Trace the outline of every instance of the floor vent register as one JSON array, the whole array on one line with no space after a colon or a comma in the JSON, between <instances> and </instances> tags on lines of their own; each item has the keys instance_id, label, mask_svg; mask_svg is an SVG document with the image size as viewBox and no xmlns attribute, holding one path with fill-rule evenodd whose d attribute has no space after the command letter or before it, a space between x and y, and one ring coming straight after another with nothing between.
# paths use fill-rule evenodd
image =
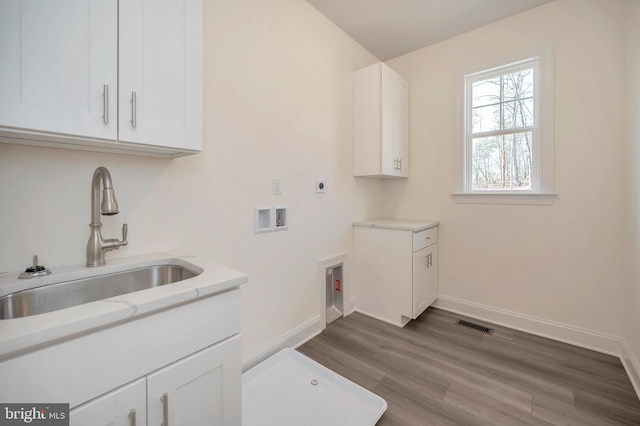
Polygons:
<instances>
[{"instance_id":1,"label":"floor vent register","mask_svg":"<svg viewBox=\"0 0 640 426\"><path fill-rule=\"evenodd\" d=\"M487 327L477 324L463 320L457 320L456 324L476 330L486 334L492 334L494 330L491 328Z\"/></svg>"}]
</instances>

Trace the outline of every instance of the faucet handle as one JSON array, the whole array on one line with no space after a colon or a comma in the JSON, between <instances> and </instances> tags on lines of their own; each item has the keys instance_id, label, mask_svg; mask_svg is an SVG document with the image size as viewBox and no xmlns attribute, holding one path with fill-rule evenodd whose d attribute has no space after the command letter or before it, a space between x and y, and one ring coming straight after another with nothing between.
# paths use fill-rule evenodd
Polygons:
<instances>
[{"instance_id":1,"label":"faucet handle","mask_svg":"<svg viewBox=\"0 0 640 426\"><path fill-rule=\"evenodd\" d=\"M122 241L120 241L120 246L124 246L128 245L127 237L128 233L128 226L125 222L122 227Z\"/></svg>"}]
</instances>

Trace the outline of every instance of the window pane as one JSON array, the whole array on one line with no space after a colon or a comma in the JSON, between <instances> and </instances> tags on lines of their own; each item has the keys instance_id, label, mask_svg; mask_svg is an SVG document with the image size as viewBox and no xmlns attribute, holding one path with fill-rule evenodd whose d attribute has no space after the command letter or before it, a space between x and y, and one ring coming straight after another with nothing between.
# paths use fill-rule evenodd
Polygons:
<instances>
[{"instance_id":1,"label":"window pane","mask_svg":"<svg viewBox=\"0 0 640 426\"><path fill-rule=\"evenodd\" d=\"M473 83L472 88L472 107L484 106L501 102L500 101L500 77L497 77L480 81Z\"/></svg>"},{"instance_id":2,"label":"window pane","mask_svg":"<svg viewBox=\"0 0 640 426\"><path fill-rule=\"evenodd\" d=\"M488 137L484 138L474 138L472 141L472 190L484 190L493 189L495 182L499 181L501 172L500 168L501 160L501 137Z\"/></svg>"},{"instance_id":3,"label":"window pane","mask_svg":"<svg viewBox=\"0 0 640 426\"><path fill-rule=\"evenodd\" d=\"M504 118L504 128L509 129L530 126L534 126L533 107L533 99L529 98L505 103L503 108Z\"/></svg>"},{"instance_id":4,"label":"window pane","mask_svg":"<svg viewBox=\"0 0 640 426\"><path fill-rule=\"evenodd\" d=\"M525 98L533 96L533 69L528 69L504 75L504 101L507 101Z\"/></svg>"},{"instance_id":5,"label":"window pane","mask_svg":"<svg viewBox=\"0 0 640 426\"><path fill-rule=\"evenodd\" d=\"M490 131L500 130L500 104L496 105L493 105L482 107L472 109L472 134Z\"/></svg>"},{"instance_id":6,"label":"window pane","mask_svg":"<svg viewBox=\"0 0 640 426\"><path fill-rule=\"evenodd\" d=\"M472 190L531 190L532 144L532 132L524 132L515 134L482 138L473 138L472 143Z\"/></svg>"}]
</instances>

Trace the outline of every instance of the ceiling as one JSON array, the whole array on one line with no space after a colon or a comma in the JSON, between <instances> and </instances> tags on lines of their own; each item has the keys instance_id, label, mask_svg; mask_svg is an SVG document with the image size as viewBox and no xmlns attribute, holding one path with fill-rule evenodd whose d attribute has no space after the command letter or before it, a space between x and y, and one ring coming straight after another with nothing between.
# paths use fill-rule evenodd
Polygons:
<instances>
[{"instance_id":1,"label":"ceiling","mask_svg":"<svg viewBox=\"0 0 640 426\"><path fill-rule=\"evenodd\" d=\"M382 61L390 59L516 14L541 5L553 0L306 0L313 6Z\"/></svg>"}]
</instances>

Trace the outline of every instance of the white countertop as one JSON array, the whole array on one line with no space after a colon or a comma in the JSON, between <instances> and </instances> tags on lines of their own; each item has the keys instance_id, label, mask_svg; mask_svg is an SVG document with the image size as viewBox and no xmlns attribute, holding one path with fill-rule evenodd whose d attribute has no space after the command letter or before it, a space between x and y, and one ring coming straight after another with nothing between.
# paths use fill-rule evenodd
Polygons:
<instances>
[{"instance_id":1,"label":"white countertop","mask_svg":"<svg viewBox=\"0 0 640 426\"><path fill-rule=\"evenodd\" d=\"M406 230L414 232L418 232L435 227L439 225L439 221L419 220L400 219L392 218L382 218L378 219L359 221L353 223L354 226L369 227L373 227L391 229Z\"/></svg>"},{"instance_id":2,"label":"white countertop","mask_svg":"<svg viewBox=\"0 0 640 426\"><path fill-rule=\"evenodd\" d=\"M175 264L188 266L192 265L203 271L197 276L186 280L55 311L21 318L0 320L0 360L30 349L89 332L94 329L107 326L115 322L126 321L151 312L163 310L175 305L206 297L238 286L248 281L247 275L204 258L195 256L188 256L173 252L113 259L104 266L93 268L77 265L51 269L52 273L46 276L28 279L18 279L18 273L0 274L0 296L27 289L60 282L119 272L130 269L156 265Z\"/></svg>"}]
</instances>

